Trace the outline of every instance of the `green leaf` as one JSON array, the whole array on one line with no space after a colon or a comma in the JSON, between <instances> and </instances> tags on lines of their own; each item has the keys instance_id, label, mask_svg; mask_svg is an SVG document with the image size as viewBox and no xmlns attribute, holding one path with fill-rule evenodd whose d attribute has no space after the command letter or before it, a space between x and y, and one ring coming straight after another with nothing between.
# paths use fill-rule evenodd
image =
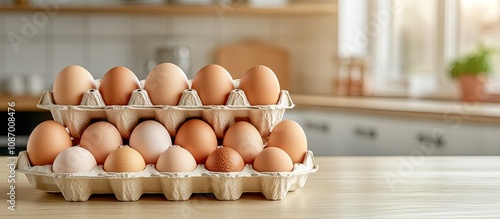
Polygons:
<instances>
[{"instance_id":1,"label":"green leaf","mask_svg":"<svg viewBox=\"0 0 500 219\"><path fill-rule=\"evenodd\" d=\"M461 75L474 75L487 74L491 73L493 64L491 60L494 50L490 48L488 48L481 43L476 50L462 57L460 57L453 61L449 69L450 75L453 79Z\"/></svg>"}]
</instances>

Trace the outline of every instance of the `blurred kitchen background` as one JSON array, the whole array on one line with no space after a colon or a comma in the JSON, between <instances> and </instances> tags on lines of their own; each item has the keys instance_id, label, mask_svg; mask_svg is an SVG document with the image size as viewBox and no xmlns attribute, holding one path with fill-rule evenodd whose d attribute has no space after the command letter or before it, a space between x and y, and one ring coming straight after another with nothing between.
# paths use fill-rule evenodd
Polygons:
<instances>
[{"instance_id":1,"label":"blurred kitchen background","mask_svg":"<svg viewBox=\"0 0 500 219\"><path fill-rule=\"evenodd\" d=\"M500 0L292 0L111 0L107 1L87 0L0 0L0 97L2 117L7 122L7 101L16 100L16 128L18 150L22 150L30 132L39 122L51 118L50 113L35 108L42 91L51 89L55 77L62 68L71 64L83 65L95 78L101 78L110 68L120 65L128 67L141 79L145 79L151 67L160 62L172 62L180 66L191 79L203 65L217 63L227 68L236 78L252 65L264 64L275 70L284 89L289 90L296 107L286 112L285 118L293 119L300 123L307 133L309 149L319 155L500 155L500 66L498 52L493 55L489 64L494 67L480 80L485 87L468 99L463 94L461 80L450 76L451 63L482 45L487 48L500 51ZM6 147L6 129L0 133L1 147Z\"/></svg>"}]
</instances>

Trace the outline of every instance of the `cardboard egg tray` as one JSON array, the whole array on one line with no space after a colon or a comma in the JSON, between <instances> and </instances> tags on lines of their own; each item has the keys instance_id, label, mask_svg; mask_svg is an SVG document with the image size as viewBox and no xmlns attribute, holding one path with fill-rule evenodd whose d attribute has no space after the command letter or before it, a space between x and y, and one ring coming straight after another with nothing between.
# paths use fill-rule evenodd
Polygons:
<instances>
[{"instance_id":1,"label":"cardboard egg tray","mask_svg":"<svg viewBox=\"0 0 500 219\"><path fill-rule=\"evenodd\" d=\"M21 152L18 158L17 167L18 171L24 173L33 188L50 192L61 192L67 201L86 201L93 194L114 194L119 201L137 201L143 193L164 194L168 200L188 200L193 193L212 193L220 200L237 200L245 192L253 192L262 193L267 199L280 200L284 198L289 191L294 191L304 186L309 173L317 172L318 167L315 163L312 152L308 150L302 164L294 164L293 172L263 173L253 170L252 165L246 165L243 171L230 173L210 172L200 165L192 172L174 173L158 172L153 165L147 165L146 169L137 173L123 173L105 172L100 164L89 172L83 173L53 173L51 165L37 166L31 166L26 152ZM141 88L134 91L128 105L122 106L106 106L98 89L100 83L99 79L95 81L97 89L87 90L80 105L55 105L51 91L44 91L38 104L39 108L50 110L55 121L67 127L72 137L80 138L86 128L95 121L106 120L116 126L123 138L128 139L134 127L143 120L153 119L164 125L171 136L175 136L178 129L188 118L200 118L212 126L218 138L222 138L228 127L237 121L244 120L250 122L257 128L264 139L269 136L270 131L282 118L285 110L295 107L287 91L281 91L278 102L274 105L251 106L248 101L244 92L238 88L239 80L233 80L235 89L231 91L226 105L204 106L195 90L189 89L185 90L178 105L174 106L152 105L147 92L142 89L145 80L141 81Z\"/></svg>"},{"instance_id":2,"label":"cardboard egg tray","mask_svg":"<svg viewBox=\"0 0 500 219\"><path fill-rule=\"evenodd\" d=\"M17 165L18 171L24 173L33 188L50 192L61 192L67 201L87 201L92 194L114 194L119 201L136 201L144 194L163 194L168 200L175 201L188 200L193 193L212 193L220 200L238 200L243 193L252 192L262 193L269 200L282 200L289 191L294 191L304 186L309 173L317 172L318 167L315 163L312 152L308 150L302 164L294 164L293 172L260 173L252 169L251 165L246 165L243 171L226 173L212 172L205 169L203 165L198 165L194 171L177 173L158 172L153 165L148 165L145 170L135 173L115 173L105 172L100 164L89 172L85 173L53 173L51 165L37 166L31 166L26 152L24 151L19 154Z\"/></svg>"},{"instance_id":3,"label":"cardboard egg tray","mask_svg":"<svg viewBox=\"0 0 500 219\"><path fill-rule=\"evenodd\" d=\"M239 84L239 80L233 80L236 89L231 91L226 105L208 106L203 106L201 101L196 91L191 89L184 90L178 106L152 105L147 92L141 88L134 91L128 105L122 106L106 106L98 89L93 89L86 92L80 105L56 105L53 100L52 91L44 91L40 100L37 106L43 109L50 110L55 121L56 121L67 127L72 137L76 138L80 138L83 132L93 121L100 120L106 120L116 126L123 138L128 139L133 128L142 120L149 119L153 119L163 124L166 128L171 136L175 136L177 130L187 118L200 118L212 126L218 138L222 138L225 131L232 124L239 119L244 119L253 124L260 132L261 136L265 137L269 135L271 128L278 123L282 119L285 109L289 109L295 107L287 90L281 91L279 99L276 105L251 106L248 101L243 91L237 88ZM100 80L95 81L98 88ZM144 84L143 80L140 84Z\"/></svg>"}]
</instances>

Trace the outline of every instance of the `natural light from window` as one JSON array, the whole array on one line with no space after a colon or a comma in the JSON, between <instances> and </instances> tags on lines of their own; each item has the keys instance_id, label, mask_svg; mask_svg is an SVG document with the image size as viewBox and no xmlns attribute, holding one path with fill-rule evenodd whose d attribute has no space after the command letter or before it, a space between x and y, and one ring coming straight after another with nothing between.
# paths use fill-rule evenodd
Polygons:
<instances>
[{"instance_id":1,"label":"natural light from window","mask_svg":"<svg viewBox=\"0 0 500 219\"><path fill-rule=\"evenodd\" d=\"M402 6L400 13L395 13L393 18L392 49L391 59L392 61L390 79L395 81L408 79L409 76L419 74L432 74L436 72L437 36L437 1L433 0L407 1L409 0L398 0L394 3Z\"/></svg>"},{"instance_id":2,"label":"natural light from window","mask_svg":"<svg viewBox=\"0 0 500 219\"><path fill-rule=\"evenodd\" d=\"M499 54L500 50L500 0L462 0L460 7L460 22L459 53L462 54L466 53L471 50L480 43L484 43L486 46L494 48ZM495 73L492 77L500 80L500 61L497 59L494 71Z\"/></svg>"},{"instance_id":3,"label":"natural light from window","mask_svg":"<svg viewBox=\"0 0 500 219\"><path fill-rule=\"evenodd\" d=\"M469 53L481 43L497 51L497 55L493 61L495 66L490 78L492 83L500 85L500 0L445 0L441 1L431 0L381 0L371 1L367 0L368 8L367 12L360 11L359 13L367 13L362 17L368 17L366 27L378 26L376 34L367 34L367 38L371 45L368 58L371 62L371 74L373 81L372 95L391 96L406 96L440 98L457 98L457 81L449 75L450 64L455 59ZM387 18L388 22L380 22Z\"/></svg>"}]
</instances>

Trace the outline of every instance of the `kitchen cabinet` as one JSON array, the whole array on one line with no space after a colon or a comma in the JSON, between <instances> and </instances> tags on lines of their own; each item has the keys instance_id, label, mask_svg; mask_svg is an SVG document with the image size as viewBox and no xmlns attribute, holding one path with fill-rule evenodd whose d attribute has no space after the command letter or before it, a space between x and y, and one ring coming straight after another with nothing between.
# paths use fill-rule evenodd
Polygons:
<instances>
[{"instance_id":1,"label":"kitchen cabinet","mask_svg":"<svg viewBox=\"0 0 500 219\"><path fill-rule=\"evenodd\" d=\"M296 109L287 111L284 117L295 120L302 126L307 135L309 148L317 155L340 155L345 156L384 155L398 155L402 156L413 155L500 155L500 126L489 123L462 123L458 125L440 120L409 118L400 116L378 115L372 115L368 113L360 113L341 111L313 109Z\"/></svg>"},{"instance_id":2,"label":"kitchen cabinet","mask_svg":"<svg viewBox=\"0 0 500 219\"><path fill-rule=\"evenodd\" d=\"M337 147L332 147L332 145L344 145L344 142L338 142L344 139L339 137L339 130L335 130L333 129L340 126L335 125L331 125L336 122L335 115L331 115L327 113L319 111L307 111L287 110L284 115L284 119L291 119L295 121L300 124L306 133L308 144L309 150L313 151L316 155L337 154L341 153L339 150L343 148Z\"/></svg>"}]
</instances>

